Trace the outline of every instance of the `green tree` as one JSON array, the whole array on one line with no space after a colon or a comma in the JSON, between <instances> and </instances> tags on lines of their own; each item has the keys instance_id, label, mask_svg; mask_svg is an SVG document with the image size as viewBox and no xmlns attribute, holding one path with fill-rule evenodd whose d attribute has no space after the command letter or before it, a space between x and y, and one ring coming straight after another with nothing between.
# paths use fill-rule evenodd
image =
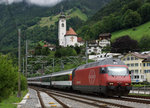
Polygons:
<instances>
[{"instance_id":1,"label":"green tree","mask_svg":"<svg viewBox=\"0 0 150 108\"><path fill-rule=\"evenodd\" d=\"M111 47L112 46L111 52L118 53L128 53L129 51L133 52L131 51L137 51L139 49L138 42L137 41L132 39L127 35L116 39L116 41L112 43Z\"/></svg>"},{"instance_id":2,"label":"green tree","mask_svg":"<svg viewBox=\"0 0 150 108\"><path fill-rule=\"evenodd\" d=\"M143 35L143 36L140 41L139 44L141 51L146 51L150 50L150 35Z\"/></svg>"},{"instance_id":3,"label":"green tree","mask_svg":"<svg viewBox=\"0 0 150 108\"><path fill-rule=\"evenodd\" d=\"M17 68L13 67L12 62L11 60L8 60L8 57L0 54L0 101L2 101L2 99L8 98L10 94L11 94L14 89L15 85L17 82Z\"/></svg>"},{"instance_id":4,"label":"green tree","mask_svg":"<svg viewBox=\"0 0 150 108\"><path fill-rule=\"evenodd\" d=\"M130 10L127 10L123 17L123 24L125 28L128 28L138 26L141 22L141 18L140 14L139 14L135 11L133 11L129 9Z\"/></svg>"},{"instance_id":5,"label":"green tree","mask_svg":"<svg viewBox=\"0 0 150 108\"><path fill-rule=\"evenodd\" d=\"M139 10L140 16L141 14L142 20L143 22L150 21L150 3L145 3Z\"/></svg>"},{"instance_id":6,"label":"green tree","mask_svg":"<svg viewBox=\"0 0 150 108\"><path fill-rule=\"evenodd\" d=\"M71 56L77 56L77 53L75 49L70 47L62 48L64 47L57 49L55 55L55 57L59 57L60 59L60 57Z\"/></svg>"},{"instance_id":7,"label":"green tree","mask_svg":"<svg viewBox=\"0 0 150 108\"><path fill-rule=\"evenodd\" d=\"M80 54L81 52L81 47L77 46L75 46L75 48L73 49L75 49L77 54Z\"/></svg>"},{"instance_id":8,"label":"green tree","mask_svg":"<svg viewBox=\"0 0 150 108\"><path fill-rule=\"evenodd\" d=\"M43 47L41 51L42 56L43 55L47 55L45 56L49 55L50 51L48 47Z\"/></svg>"},{"instance_id":9,"label":"green tree","mask_svg":"<svg viewBox=\"0 0 150 108\"><path fill-rule=\"evenodd\" d=\"M120 29L121 23L121 17L119 16L116 17L116 16L112 14L108 16L103 18L102 22L103 24L103 33L106 32L112 32L116 30Z\"/></svg>"},{"instance_id":10,"label":"green tree","mask_svg":"<svg viewBox=\"0 0 150 108\"><path fill-rule=\"evenodd\" d=\"M35 55L41 55L42 47L39 43L35 48Z\"/></svg>"}]
</instances>

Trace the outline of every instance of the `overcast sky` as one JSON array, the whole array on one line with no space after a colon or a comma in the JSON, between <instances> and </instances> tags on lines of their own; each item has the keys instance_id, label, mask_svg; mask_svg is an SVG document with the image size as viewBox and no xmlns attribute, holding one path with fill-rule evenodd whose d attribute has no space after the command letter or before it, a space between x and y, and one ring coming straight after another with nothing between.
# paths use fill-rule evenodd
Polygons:
<instances>
[{"instance_id":1,"label":"overcast sky","mask_svg":"<svg viewBox=\"0 0 150 108\"><path fill-rule=\"evenodd\" d=\"M56 4L61 2L62 1L64 0L24 0L25 1L30 4L33 4L41 6L52 6L56 5ZM0 0L0 3L7 3L7 1L8 1L9 4L16 2L20 2L23 1L23 0Z\"/></svg>"}]
</instances>

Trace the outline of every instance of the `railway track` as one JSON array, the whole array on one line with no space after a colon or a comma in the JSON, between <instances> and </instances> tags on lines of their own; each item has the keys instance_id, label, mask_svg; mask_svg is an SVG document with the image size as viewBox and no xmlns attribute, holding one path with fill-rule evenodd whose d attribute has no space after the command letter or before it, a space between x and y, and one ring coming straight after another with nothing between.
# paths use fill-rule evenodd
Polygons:
<instances>
[{"instance_id":1,"label":"railway track","mask_svg":"<svg viewBox=\"0 0 150 108\"><path fill-rule=\"evenodd\" d=\"M126 97L138 98L146 99L150 99L150 95L148 96L143 96L133 95L129 95Z\"/></svg>"},{"instance_id":2,"label":"railway track","mask_svg":"<svg viewBox=\"0 0 150 108\"><path fill-rule=\"evenodd\" d=\"M50 95L51 96L56 97L54 96L65 98L76 101L86 104L96 107L103 108L120 107L118 108L134 108L126 105L123 105L115 103L108 102L100 100L94 99L87 97L81 96L74 94L67 93L59 91L50 90L48 89L40 88L39 87L40 91L42 91Z\"/></svg>"},{"instance_id":3,"label":"railway track","mask_svg":"<svg viewBox=\"0 0 150 108\"><path fill-rule=\"evenodd\" d=\"M149 101L150 97L142 96L124 96L120 98L116 97L111 97L113 98L109 97L112 99L120 100L129 102L133 102L145 104L150 104L150 99ZM68 95L73 96L71 94ZM63 93L64 95L66 94L64 93ZM57 93L56 90L55 92ZM95 96L98 97L100 96Z\"/></svg>"},{"instance_id":4,"label":"railway track","mask_svg":"<svg viewBox=\"0 0 150 108\"><path fill-rule=\"evenodd\" d=\"M45 92L46 93L55 100L62 106L64 107L62 108L69 108L71 107L67 107L69 106L65 104L59 100L49 93L46 92L40 89L39 91L39 88L34 87L30 87L38 92L37 93L37 94L42 108L47 108L44 104L42 97L41 98L40 92Z\"/></svg>"},{"instance_id":5,"label":"railway track","mask_svg":"<svg viewBox=\"0 0 150 108\"><path fill-rule=\"evenodd\" d=\"M78 102L86 104L97 107L104 108L116 107L123 108L133 108L133 107L135 108L133 104L138 105L136 106L140 105L143 106L141 105L145 105L148 106L144 108L149 108L150 104L150 100L149 99L150 97L136 96L122 96L121 98L115 97L103 98L105 97L100 97L96 95L88 95L88 96L85 94L73 93L66 91L68 92L57 90L48 89L42 88L37 88L39 89L44 92L45 92L50 95L56 97L54 96L59 97L66 98L71 100L78 101ZM106 101L110 99L114 101L120 101L121 103L114 102L108 101ZM128 103L132 103L132 105L128 105ZM127 104L122 104L123 102Z\"/></svg>"},{"instance_id":6,"label":"railway track","mask_svg":"<svg viewBox=\"0 0 150 108\"><path fill-rule=\"evenodd\" d=\"M128 97L124 97L126 96L120 98L116 97L111 98L113 99L120 100L129 102L133 102L145 104L150 104L150 100L144 100L141 98L137 98L133 97L135 98Z\"/></svg>"},{"instance_id":7,"label":"railway track","mask_svg":"<svg viewBox=\"0 0 150 108\"><path fill-rule=\"evenodd\" d=\"M37 92L38 97L42 108L46 108L41 97L40 92L36 89L35 89Z\"/></svg>"}]
</instances>

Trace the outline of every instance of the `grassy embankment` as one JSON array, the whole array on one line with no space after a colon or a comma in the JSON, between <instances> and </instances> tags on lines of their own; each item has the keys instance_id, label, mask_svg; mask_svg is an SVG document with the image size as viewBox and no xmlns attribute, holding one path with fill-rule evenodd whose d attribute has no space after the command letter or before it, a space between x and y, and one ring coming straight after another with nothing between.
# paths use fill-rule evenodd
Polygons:
<instances>
[{"instance_id":1,"label":"grassy embankment","mask_svg":"<svg viewBox=\"0 0 150 108\"><path fill-rule=\"evenodd\" d=\"M8 99L4 100L0 103L0 108L17 108L17 104L14 103L19 103L21 101L28 91L26 90L27 91L22 91L22 97L20 98L17 97L17 92L16 94L12 94Z\"/></svg>"},{"instance_id":2,"label":"grassy embankment","mask_svg":"<svg viewBox=\"0 0 150 108\"><path fill-rule=\"evenodd\" d=\"M144 24L130 29L126 29L118 31L112 33L112 41L113 41L117 38L125 35L129 35L132 39L139 41L141 40L139 39L141 39L143 35L150 35L150 22L148 22Z\"/></svg>"}]
</instances>

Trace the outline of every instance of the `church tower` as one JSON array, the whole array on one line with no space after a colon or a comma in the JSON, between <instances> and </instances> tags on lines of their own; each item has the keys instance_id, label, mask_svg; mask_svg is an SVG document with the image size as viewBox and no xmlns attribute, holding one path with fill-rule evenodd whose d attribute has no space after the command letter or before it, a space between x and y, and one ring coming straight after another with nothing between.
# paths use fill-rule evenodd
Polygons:
<instances>
[{"instance_id":1,"label":"church tower","mask_svg":"<svg viewBox=\"0 0 150 108\"><path fill-rule=\"evenodd\" d=\"M62 12L61 15L59 18L58 32L59 45L61 46L65 46L65 41L66 27L66 17Z\"/></svg>"}]
</instances>

